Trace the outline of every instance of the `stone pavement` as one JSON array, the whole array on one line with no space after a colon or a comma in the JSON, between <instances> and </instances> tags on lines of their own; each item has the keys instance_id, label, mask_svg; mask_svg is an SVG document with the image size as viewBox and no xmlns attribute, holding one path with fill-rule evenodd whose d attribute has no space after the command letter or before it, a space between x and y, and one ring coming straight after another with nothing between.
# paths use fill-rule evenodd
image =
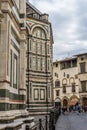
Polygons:
<instances>
[{"instance_id":1,"label":"stone pavement","mask_svg":"<svg viewBox=\"0 0 87 130\"><path fill-rule=\"evenodd\" d=\"M56 125L55 129L58 130L87 130L87 113L80 113L79 115L76 113L68 113L70 114L61 115L58 120L56 124Z\"/></svg>"}]
</instances>

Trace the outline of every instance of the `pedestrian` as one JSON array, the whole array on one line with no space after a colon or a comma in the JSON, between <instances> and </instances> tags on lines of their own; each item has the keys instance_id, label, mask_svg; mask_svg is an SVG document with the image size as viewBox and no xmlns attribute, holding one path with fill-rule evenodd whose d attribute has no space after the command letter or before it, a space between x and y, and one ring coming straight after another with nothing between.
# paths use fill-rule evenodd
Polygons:
<instances>
[{"instance_id":1,"label":"pedestrian","mask_svg":"<svg viewBox=\"0 0 87 130\"><path fill-rule=\"evenodd\" d=\"M75 113L76 108L77 107L73 106L73 110Z\"/></svg>"},{"instance_id":2,"label":"pedestrian","mask_svg":"<svg viewBox=\"0 0 87 130\"><path fill-rule=\"evenodd\" d=\"M64 114L64 110L62 106L62 114Z\"/></svg>"},{"instance_id":3,"label":"pedestrian","mask_svg":"<svg viewBox=\"0 0 87 130\"><path fill-rule=\"evenodd\" d=\"M78 111L80 114L80 104L78 104Z\"/></svg>"},{"instance_id":4,"label":"pedestrian","mask_svg":"<svg viewBox=\"0 0 87 130\"><path fill-rule=\"evenodd\" d=\"M55 125L53 123L52 128L52 130L55 130Z\"/></svg>"}]
</instances>

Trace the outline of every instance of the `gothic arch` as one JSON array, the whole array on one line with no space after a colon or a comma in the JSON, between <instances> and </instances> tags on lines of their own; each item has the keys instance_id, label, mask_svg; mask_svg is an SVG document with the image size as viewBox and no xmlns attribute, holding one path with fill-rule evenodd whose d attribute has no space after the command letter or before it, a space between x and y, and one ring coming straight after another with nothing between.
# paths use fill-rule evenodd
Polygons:
<instances>
[{"instance_id":1,"label":"gothic arch","mask_svg":"<svg viewBox=\"0 0 87 130\"><path fill-rule=\"evenodd\" d=\"M62 84L67 84L67 79L65 77L62 81Z\"/></svg>"},{"instance_id":2,"label":"gothic arch","mask_svg":"<svg viewBox=\"0 0 87 130\"><path fill-rule=\"evenodd\" d=\"M64 107L68 107L69 100L67 96L64 96L62 99L62 106Z\"/></svg>"},{"instance_id":3,"label":"gothic arch","mask_svg":"<svg viewBox=\"0 0 87 130\"><path fill-rule=\"evenodd\" d=\"M57 107L61 107L61 99L60 98L56 98L54 102L56 108Z\"/></svg>"},{"instance_id":4,"label":"gothic arch","mask_svg":"<svg viewBox=\"0 0 87 130\"><path fill-rule=\"evenodd\" d=\"M58 96L56 99L55 97L55 102L61 102L61 100Z\"/></svg>"},{"instance_id":5,"label":"gothic arch","mask_svg":"<svg viewBox=\"0 0 87 130\"><path fill-rule=\"evenodd\" d=\"M62 99L62 101L65 99L69 101L69 98L66 96L65 95Z\"/></svg>"},{"instance_id":6,"label":"gothic arch","mask_svg":"<svg viewBox=\"0 0 87 130\"><path fill-rule=\"evenodd\" d=\"M69 82L69 84L71 84L75 83L75 81L74 77L70 77Z\"/></svg>"}]
</instances>

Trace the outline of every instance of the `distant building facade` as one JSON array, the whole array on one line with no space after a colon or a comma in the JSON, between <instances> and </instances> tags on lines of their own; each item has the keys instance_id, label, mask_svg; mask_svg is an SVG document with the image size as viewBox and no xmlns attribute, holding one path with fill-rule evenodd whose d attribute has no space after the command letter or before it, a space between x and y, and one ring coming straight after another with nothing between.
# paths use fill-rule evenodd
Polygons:
<instances>
[{"instance_id":1,"label":"distant building facade","mask_svg":"<svg viewBox=\"0 0 87 130\"><path fill-rule=\"evenodd\" d=\"M85 53L83 54L77 55L71 58L68 58L57 61L53 63L53 78L54 94L54 101L55 105L61 104L62 107L67 107L67 109L68 109L76 104L77 102L80 103L81 107L86 107L87 105L87 78L86 74L87 70L86 66L87 62L87 54Z\"/></svg>"},{"instance_id":2,"label":"distant building facade","mask_svg":"<svg viewBox=\"0 0 87 130\"><path fill-rule=\"evenodd\" d=\"M26 59L26 27L24 23L26 22L26 0L21 0L23 1L17 0L0 0L0 122L4 122L4 121L8 122L19 116L23 116L27 114L26 109L25 111L26 101Z\"/></svg>"},{"instance_id":3,"label":"distant building facade","mask_svg":"<svg viewBox=\"0 0 87 130\"><path fill-rule=\"evenodd\" d=\"M35 114L46 114L52 106L53 97L52 94L53 90L52 83L53 82L52 77L52 59L53 51L52 53L53 45L53 38L51 24L48 20L48 16L47 14L43 14L28 2L27 3L26 7L27 11L26 23L27 25L27 70L26 74L27 78L27 109L28 109L30 114L34 115Z\"/></svg>"},{"instance_id":4,"label":"distant building facade","mask_svg":"<svg viewBox=\"0 0 87 130\"><path fill-rule=\"evenodd\" d=\"M79 87L79 91L80 101L83 107L83 110L85 108L87 112L87 53L85 53L77 55L78 62L77 66L78 64L78 73Z\"/></svg>"}]
</instances>

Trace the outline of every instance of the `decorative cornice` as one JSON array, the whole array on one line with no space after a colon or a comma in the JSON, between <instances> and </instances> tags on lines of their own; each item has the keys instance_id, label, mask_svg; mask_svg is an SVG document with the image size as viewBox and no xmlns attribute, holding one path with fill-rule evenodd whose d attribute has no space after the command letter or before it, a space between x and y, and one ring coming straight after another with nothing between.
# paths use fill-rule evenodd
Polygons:
<instances>
[{"instance_id":1,"label":"decorative cornice","mask_svg":"<svg viewBox=\"0 0 87 130\"><path fill-rule=\"evenodd\" d=\"M10 81L6 80L0 80L0 83L6 83L10 84Z\"/></svg>"}]
</instances>

